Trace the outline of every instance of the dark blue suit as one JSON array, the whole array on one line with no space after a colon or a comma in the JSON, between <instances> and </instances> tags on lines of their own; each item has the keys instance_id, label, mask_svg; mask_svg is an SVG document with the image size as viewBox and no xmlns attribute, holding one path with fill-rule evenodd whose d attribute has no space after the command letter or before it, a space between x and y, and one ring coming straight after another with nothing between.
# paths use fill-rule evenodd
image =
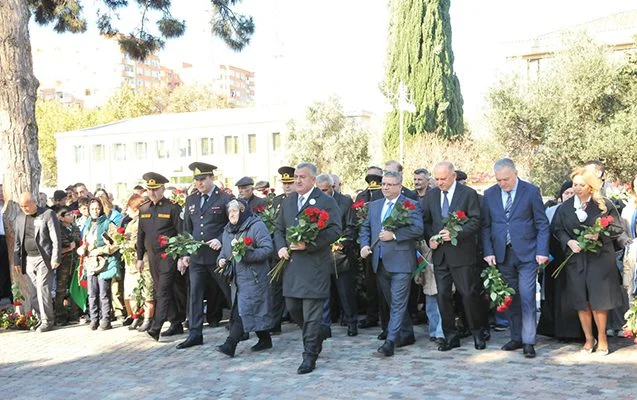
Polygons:
<instances>
[{"instance_id":1,"label":"dark blue suit","mask_svg":"<svg viewBox=\"0 0 637 400\"><path fill-rule=\"evenodd\" d=\"M410 201L417 206L410 213L411 224L398 228L394 231L397 240L383 242L379 241L370 256L373 268L377 275L381 289L385 298L390 305L390 315L387 331L387 339L393 342L400 338L404 339L413 334L411 319L407 310L411 279L411 275L417 266L416 253L416 242L424 234L422 212L416 201ZM385 198L369 202L367 218L361 227L360 236L360 247L370 246L378 237L382 229L382 210L385 203ZM402 203L408 198L401 194L394 202Z\"/></svg>"},{"instance_id":2,"label":"dark blue suit","mask_svg":"<svg viewBox=\"0 0 637 400\"><path fill-rule=\"evenodd\" d=\"M504 279L516 292L512 303L507 312L511 326L511 339L528 344L535 344L536 326L536 290L537 268L536 255L549 256L549 223L545 213L539 188L527 182L518 179L516 191L508 220L505 214L502 189L496 184L485 191L482 209L482 233L484 256L495 255L497 263ZM507 247L507 231L511 242Z\"/></svg>"}]
</instances>

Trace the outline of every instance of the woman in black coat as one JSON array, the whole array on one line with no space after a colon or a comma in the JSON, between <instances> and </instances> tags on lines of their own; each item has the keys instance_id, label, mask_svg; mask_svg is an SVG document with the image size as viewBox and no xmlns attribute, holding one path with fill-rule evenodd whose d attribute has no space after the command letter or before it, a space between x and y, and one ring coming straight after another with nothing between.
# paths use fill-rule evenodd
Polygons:
<instances>
[{"instance_id":1,"label":"woman in black coat","mask_svg":"<svg viewBox=\"0 0 637 400\"><path fill-rule=\"evenodd\" d=\"M622 232L617 211L610 201L602 198L600 192L601 180L591 173L583 169L578 169L571 175L575 196L563 203L556 213L551 226L553 234L558 238L566 255L575 253L562 272L567 274L567 294L569 305L578 311L578 317L586 338L584 350L589 353L595 351L602 354L608 354L608 344L606 334L608 311L623 303L619 272L616 266L615 253L613 242ZM606 229L609 235L597 234L587 236L588 239L601 241L601 248L594 252L582 251L577 240L578 235L573 231L584 226L593 226L598 218L609 215L614 219ZM593 319L597 328L597 341L593 335Z\"/></svg>"}]
</instances>

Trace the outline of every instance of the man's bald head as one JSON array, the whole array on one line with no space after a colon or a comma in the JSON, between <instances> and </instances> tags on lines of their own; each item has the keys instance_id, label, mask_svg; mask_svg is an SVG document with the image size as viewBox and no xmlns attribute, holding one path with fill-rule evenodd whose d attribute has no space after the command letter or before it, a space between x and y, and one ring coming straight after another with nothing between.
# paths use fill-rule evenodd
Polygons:
<instances>
[{"instance_id":1,"label":"man's bald head","mask_svg":"<svg viewBox=\"0 0 637 400\"><path fill-rule=\"evenodd\" d=\"M25 214L30 215L35 214L37 210L37 206L35 201L32 196L29 192L23 192L19 198L19 205L21 209Z\"/></svg>"}]
</instances>

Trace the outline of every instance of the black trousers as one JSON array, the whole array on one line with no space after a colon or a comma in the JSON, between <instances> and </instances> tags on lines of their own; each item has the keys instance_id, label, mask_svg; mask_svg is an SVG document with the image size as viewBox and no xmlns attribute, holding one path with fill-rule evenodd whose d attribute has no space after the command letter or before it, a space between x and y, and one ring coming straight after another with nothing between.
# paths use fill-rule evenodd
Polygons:
<instances>
[{"instance_id":1,"label":"black trousers","mask_svg":"<svg viewBox=\"0 0 637 400\"><path fill-rule=\"evenodd\" d=\"M336 274L331 274L331 296L330 301L332 305L331 310L332 316L336 310L337 313L342 310L343 316L343 322L347 324L353 324L358 323L356 299L354 284L354 278L355 272L351 269L337 273L339 274L337 279Z\"/></svg>"},{"instance_id":2,"label":"black trousers","mask_svg":"<svg viewBox=\"0 0 637 400\"><path fill-rule=\"evenodd\" d=\"M457 336L455 321L455 314L452 291L452 283L461 297L469 328L474 334L478 334L486 321L486 316L484 306L484 301L482 295L482 283L479 276L480 269L474 264L461 266L451 267L444 261L440 265L436 265L434 271L438 292L437 298L442 321L442 325L445 336L448 341Z\"/></svg>"},{"instance_id":3,"label":"black trousers","mask_svg":"<svg viewBox=\"0 0 637 400\"><path fill-rule=\"evenodd\" d=\"M176 261L169 257L162 259L161 254L148 251L150 270L155 288L156 298L156 304L155 313L151 327L154 331L160 330L164 322L168 320L171 324L184 323L186 316L186 306L187 302L186 287L186 278L177 270Z\"/></svg>"},{"instance_id":4,"label":"black trousers","mask_svg":"<svg viewBox=\"0 0 637 400\"><path fill-rule=\"evenodd\" d=\"M191 263L189 267L189 274L190 292L188 313L189 319L189 330L192 335L201 335L204 321L203 308L203 304L204 294L207 287L214 284L217 294L213 299L213 302L208 302L209 314L213 308L212 314L218 314L225 304L231 304L231 299L230 288L222 275L213 272L214 265L205 265L197 263Z\"/></svg>"},{"instance_id":5,"label":"black trousers","mask_svg":"<svg viewBox=\"0 0 637 400\"><path fill-rule=\"evenodd\" d=\"M0 299L8 297L12 300L11 283L11 277L7 246L6 242L6 238L4 235L0 235ZM2 218L1 214L0 218Z\"/></svg>"},{"instance_id":6,"label":"black trousers","mask_svg":"<svg viewBox=\"0 0 637 400\"><path fill-rule=\"evenodd\" d=\"M323 307L325 299L313 299L285 297L286 305L291 316L295 322L302 323L303 330L302 333L304 347L303 358L316 360L320 352L323 339L320 331Z\"/></svg>"}]
</instances>

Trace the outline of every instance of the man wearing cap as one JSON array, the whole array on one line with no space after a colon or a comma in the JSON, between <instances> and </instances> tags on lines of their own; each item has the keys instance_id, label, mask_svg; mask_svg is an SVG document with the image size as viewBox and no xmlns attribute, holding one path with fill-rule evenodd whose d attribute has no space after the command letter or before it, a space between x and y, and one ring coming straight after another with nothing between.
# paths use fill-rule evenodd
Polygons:
<instances>
[{"instance_id":1,"label":"man wearing cap","mask_svg":"<svg viewBox=\"0 0 637 400\"><path fill-rule=\"evenodd\" d=\"M221 239L224 228L228 222L226 205L234 198L214 185L214 171L217 167L213 165L200 162L195 162L189 165L189 169L193 172L194 182L197 192L187 197L184 209L184 232L192 234L195 240L203 241L208 245L200 247L196 253L183 257L182 261L184 266L189 268L190 295L189 300L189 335L187 340L177 345L178 350L203 344L202 330L204 321L203 306L204 292L210 281L214 280L213 285L222 296L217 296L213 304L208 303L208 307L221 309L224 299L229 307L231 302L230 288L223 276L214 272L221 247Z\"/></svg>"},{"instance_id":2,"label":"man wearing cap","mask_svg":"<svg viewBox=\"0 0 637 400\"><path fill-rule=\"evenodd\" d=\"M264 198L270 193L270 185L268 181L257 181L254 186L254 188L257 192L257 196Z\"/></svg>"},{"instance_id":3,"label":"man wearing cap","mask_svg":"<svg viewBox=\"0 0 637 400\"><path fill-rule=\"evenodd\" d=\"M170 336L183 333L183 323L186 313L186 290L185 279L177 269L177 261L170 256L166 257L164 251L166 246L162 244L160 237L174 237L182 231L182 222L180 218L181 207L164 197L165 185L169 180L158 173L150 172L143 175L146 185L149 202L143 204L139 211L139 226L137 240L137 269L142 273L144 262L144 255L148 252L148 259L155 289L156 297L156 308L154 318L147 332L155 341L159 340L160 333L162 326L167 319L171 323L170 328L164 332L161 336Z\"/></svg>"},{"instance_id":4,"label":"man wearing cap","mask_svg":"<svg viewBox=\"0 0 637 400\"><path fill-rule=\"evenodd\" d=\"M296 193L287 197L282 201L276 223L276 228L274 233L275 245L279 257L289 261L283 272L283 292L288 310L295 322L303 324L303 342L304 346L303 361L297 370L299 374L311 373L315 368L316 360L322 349L323 336L320 328L324 301L329 297L330 287L331 244L341 236L340 212L335 200L315 187L317 171L316 166L310 163L299 163L294 172ZM328 213L329 218L324 228L319 231L314 243L288 243L286 236L287 229L298 225L300 214L309 208L313 207Z\"/></svg>"},{"instance_id":5,"label":"man wearing cap","mask_svg":"<svg viewBox=\"0 0 637 400\"><path fill-rule=\"evenodd\" d=\"M281 333L281 324L285 310L285 305L283 295L282 281L271 281L272 311L274 318L273 328L271 329L271 333L275 335ZM278 172L281 176L280 181L282 185L283 193L275 197L272 201L272 206L277 212L283 200L294 193L294 167L283 166L278 169ZM279 260L277 249L275 249L271 258L272 264L272 268Z\"/></svg>"},{"instance_id":6,"label":"man wearing cap","mask_svg":"<svg viewBox=\"0 0 637 400\"><path fill-rule=\"evenodd\" d=\"M254 213L258 213L262 211L266 208L268 204L266 200L254 195L254 180L248 176L242 178L236 182L236 186L238 187L239 195L238 197L246 201Z\"/></svg>"}]
</instances>

